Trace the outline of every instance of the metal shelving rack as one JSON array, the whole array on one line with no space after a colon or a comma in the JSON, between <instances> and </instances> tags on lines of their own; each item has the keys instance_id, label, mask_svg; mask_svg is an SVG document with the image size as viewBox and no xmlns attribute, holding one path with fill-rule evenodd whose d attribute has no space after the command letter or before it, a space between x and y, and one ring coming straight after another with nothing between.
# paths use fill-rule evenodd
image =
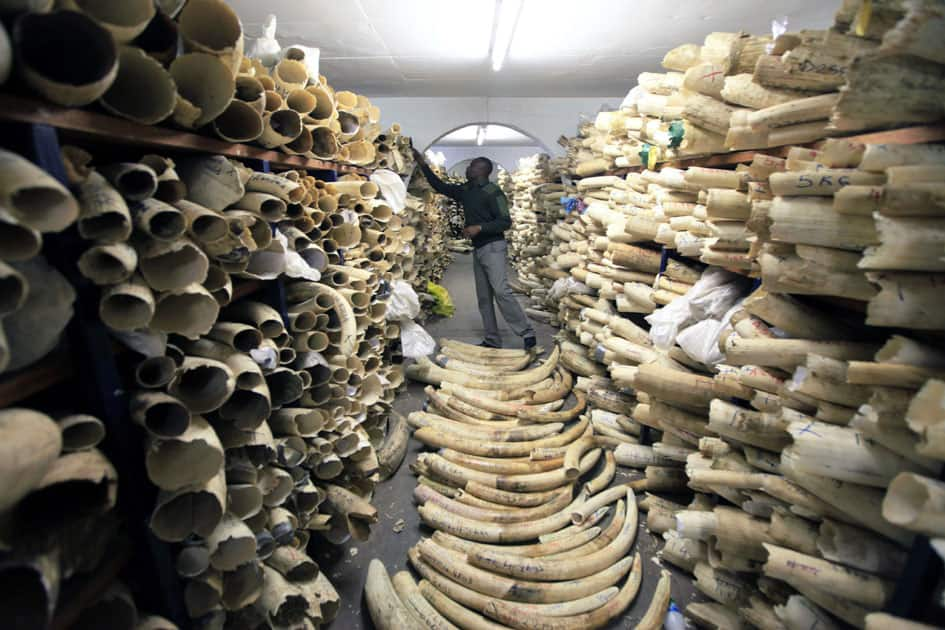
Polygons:
<instances>
[{"instance_id":1,"label":"metal shelving rack","mask_svg":"<svg viewBox=\"0 0 945 630\"><path fill-rule=\"evenodd\" d=\"M92 573L73 580L66 597L60 600L50 628L68 628L121 572L132 572L140 588L142 608L169 618L183 628L191 626L183 601L182 583L175 569L175 560L170 545L155 539L147 527L157 491L147 479L142 455L143 437L129 417L126 384L118 363L127 350L118 346L98 316L98 289L78 272L75 262L87 245L73 227L61 233L46 235L42 254L70 281L76 291L75 311L58 348L38 362L14 373L0 376L0 409L69 382L80 396L69 405L100 418L106 426L106 440L101 447L118 471L119 489L117 509L124 520L130 541L121 541ZM305 169L324 181L336 181L340 173L370 174L371 169L285 154L172 129L146 126L92 111L58 107L31 98L2 94L0 98L0 123L5 131L3 145L19 152L68 187L61 152L61 140L79 144L119 146L128 150L159 151L170 154L193 153L218 154L237 159L258 171ZM233 301L254 295L279 311L288 327L285 286L280 278L268 281L246 280L234 285Z\"/></svg>"}]
</instances>

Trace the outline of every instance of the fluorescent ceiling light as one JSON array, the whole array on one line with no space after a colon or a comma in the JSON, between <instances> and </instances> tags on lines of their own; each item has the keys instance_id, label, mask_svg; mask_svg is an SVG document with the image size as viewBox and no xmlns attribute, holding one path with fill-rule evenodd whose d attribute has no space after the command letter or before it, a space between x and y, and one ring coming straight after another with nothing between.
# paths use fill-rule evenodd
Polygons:
<instances>
[{"instance_id":1,"label":"fluorescent ceiling light","mask_svg":"<svg viewBox=\"0 0 945 630\"><path fill-rule=\"evenodd\" d=\"M516 130L502 125L486 124L485 137L490 145L511 145L530 146L538 144L536 140ZM481 125L475 124L465 126L450 133L440 138L434 143L438 146L471 146L476 144L477 139Z\"/></svg>"},{"instance_id":2,"label":"fluorescent ceiling light","mask_svg":"<svg viewBox=\"0 0 945 630\"><path fill-rule=\"evenodd\" d=\"M491 57L493 71L497 72L502 69L511 44L523 5L523 0L498 0L498 5L496 9L494 32Z\"/></svg>"},{"instance_id":3,"label":"fluorescent ceiling light","mask_svg":"<svg viewBox=\"0 0 945 630\"><path fill-rule=\"evenodd\" d=\"M485 143L487 130L485 125L480 125L477 132L476 141L477 146L481 146Z\"/></svg>"}]
</instances>

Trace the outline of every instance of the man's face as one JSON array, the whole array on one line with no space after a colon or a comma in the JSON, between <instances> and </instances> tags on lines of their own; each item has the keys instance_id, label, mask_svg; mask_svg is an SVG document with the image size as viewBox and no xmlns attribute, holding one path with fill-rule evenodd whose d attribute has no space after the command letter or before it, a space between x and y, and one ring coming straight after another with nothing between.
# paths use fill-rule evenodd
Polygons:
<instances>
[{"instance_id":1,"label":"man's face","mask_svg":"<svg viewBox=\"0 0 945 630\"><path fill-rule=\"evenodd\" d=\"M467 167L466 172L467 179L472 180L478 179L486 176L486 170L485 166L482 162L473 160Z\"/></svg>"}]
</instances>

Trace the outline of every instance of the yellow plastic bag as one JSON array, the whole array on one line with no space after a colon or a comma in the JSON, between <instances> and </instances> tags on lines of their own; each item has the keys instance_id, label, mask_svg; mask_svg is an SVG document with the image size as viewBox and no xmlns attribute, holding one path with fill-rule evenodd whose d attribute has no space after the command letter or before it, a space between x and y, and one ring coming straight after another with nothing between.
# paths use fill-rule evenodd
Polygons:
<instances>
[{"instance_id":1,"label":"yellow plastic bag","mask_svg":"<svg viewBox=\"0 0 945 630\"><path fill-rule=\"evenodd\" d=\"M445 317L452 317L455 312L455 306L452 301L448 291L445 287L428 281L427 288L427 292L434 296L436 302L432 309L433 314L439 315Z\"/></svg>"}]
</instances>

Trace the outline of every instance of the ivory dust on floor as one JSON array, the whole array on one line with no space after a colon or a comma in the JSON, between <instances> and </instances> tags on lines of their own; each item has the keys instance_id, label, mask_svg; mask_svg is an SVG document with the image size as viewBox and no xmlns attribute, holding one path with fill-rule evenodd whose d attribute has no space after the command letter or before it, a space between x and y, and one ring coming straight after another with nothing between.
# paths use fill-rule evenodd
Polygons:
<instances>
[{"instance_id":1,"label":"ivory dust on floor","mask_svg":"<svg viewBox=\"0 0 945 630\"><path fill-rule=\"evenodd\" d=\"M342 546L321 545L315 559L335 585L341 597L341 611L331 627L347 630L372 629L373 625L364 604L362 593L368 565L373 558L380 558L391 575L408 567L407 551L423 537L429 537L434 530L422 524L413 499L416 477L410 472L410 466L421 452L430 451L411 438L404 464L392 478L378 486L374 501L380 520L372 528L370 540L364 543L350 542ZM447 319L434 318L423 325L435 339L447 338L472 343L481 341L483 332L475 296L471 255L458 254L445 274L443 285L448 289L456 307L455 316ZM658 538L648 532L642 524L646 517L641 511L636 540L630 554L640 552L643 568L643 581L638 595L628 610L608 627L613 628L632 628L645 612L654 592L662 567L672 572L672 597L682 607L691 601L703 599L695 591L690 577L668 563L657 564L656 552L660 546ZM395 409L404 415L421 409L425 399L424 384L408 381L408 385L395 402ZM552 347L556 329L544 323L532 321L540 344L546 351ZM500 316L505 347L521 348L521 341L506 328ZM612 486L641 476L619 467ZM573 401L569 401L564 407L569 408Z\"/></svg>"}]
</instances>

